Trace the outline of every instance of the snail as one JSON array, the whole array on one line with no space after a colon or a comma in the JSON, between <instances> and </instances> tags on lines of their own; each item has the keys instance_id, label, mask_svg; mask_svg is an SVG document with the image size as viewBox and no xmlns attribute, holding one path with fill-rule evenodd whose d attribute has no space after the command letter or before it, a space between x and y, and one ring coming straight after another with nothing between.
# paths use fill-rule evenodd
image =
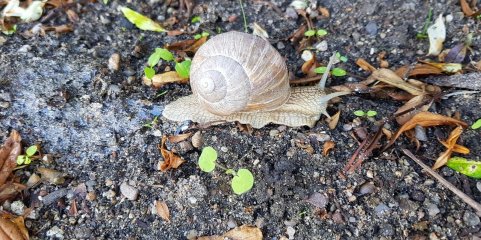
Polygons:
<instances>
[{"instance_id":1,"label":"snail","mask_svg":"<svg viewBox=\"0 0 481 240\"><path fill-rule=\"evenodd\" d=\"M275 48L267 41L261 38L250 34L239 32L226 32L218 35L210 39L200 47L193 58L190 73L190 82L193 94L179 99L167 105L163 111L163 116L169 120L178 121L192 120L201 124L216 122L230 122L237 121L243 124L249 124L255 128L261 128L269 123L282 124L293 127L307 125L305 126L313 127L322 114L329 116L326 111L327 103L331 98L346 94L342 92L326 94L323 86L316 86L290 87L288 71L285 61Z\"/></svg>"}]
</instances>

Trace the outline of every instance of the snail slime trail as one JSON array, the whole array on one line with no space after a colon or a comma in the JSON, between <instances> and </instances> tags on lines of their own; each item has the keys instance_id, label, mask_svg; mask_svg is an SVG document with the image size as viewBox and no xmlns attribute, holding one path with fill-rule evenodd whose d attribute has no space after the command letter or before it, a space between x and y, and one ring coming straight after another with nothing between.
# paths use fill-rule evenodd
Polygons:
<instances>
[{"instance_id":1,"label":"snail slime trail","mask_svg":"<svg viewBox=\"0 0 481 240\"><path fill-rule=\"evenodd\" d=\"M296 87L290 87L287 67L283 58L275 48L267 41L261 38L250 34L239 32L227 32L213 37L201 46L192 60L190 80L193 94L179 99L167 105L162 113L164 117L173 121L184 121L189 120L203 124L214 122L232 122L237 121L243 124L249 124L256 128L261 128L270 123L285 125L293 127L302 126L313 127L323 113L327 115L326 111L327 103L331 98L347 94L342 92L333 93L328 95L318 86ZM271 61L263 61L267 58Z\"/></svg>"}]
</instances>

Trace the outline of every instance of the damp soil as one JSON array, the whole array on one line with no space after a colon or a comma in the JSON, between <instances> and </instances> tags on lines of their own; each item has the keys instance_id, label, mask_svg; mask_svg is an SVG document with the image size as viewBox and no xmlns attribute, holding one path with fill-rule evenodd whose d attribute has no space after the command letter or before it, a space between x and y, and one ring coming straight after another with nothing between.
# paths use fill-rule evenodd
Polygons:
<instances>
[{"instance_id":1,"label":"damp soil","mask_svg":"<svg viewBox=\"0 0 481 240\"><path fill-rule=\"evenodd\" d=\"M190 139L182 144L167 145L169 149L175 149L186 161L180 168L166 172L157 171L158 162L162 160L158 147L162 136L173 135L190 123L178 123L162 118L151 129L143 126L161 113L166 104L191 92L188 85L172 84L156 90L142 84L143 69L149 55L156 47L193 37L194 33L175 36L138 30L125 19L117 7L126 5L160 22L176 16L178 21L173 28L189 25L188 31L196 32L207 31L212 35L227 31L244 31L238 0L196 1L193 15L202 17L201 23L193 24L175 4L167 8L162 1L110 1L107 6L101 3L79 3L72 8L81 19L73 25L73 32L57 34L49 32L44 36L27 36L22 33L34 27L38 22L19 25L17 33L10 36L1 35L0 52L0 139L5 139L11 130L19 130L25 145L40 144L43 152L53 155L53 162L37 162L17 172L18 177L26 178L40 166L55 169L67 175L67 181L59 186L44 182L23 194L21 200L36 210L36 215L26 220L26 225L33 239L183 239L222 233L236 226L253 225L261 229L266 239L279 239L289 236L294 239L470 239L481 234L480 219L471 208L425 173L412 161L403 155L399 148L415 149L415 144L403 138L391 148L365 161L357 172L344 176L340 173L358 145L349 126L354 120L369 123L370 119L357 119L351 112L361 109L377 110L377 119L393 114L402 103L361 94L343 97L327 109L330 114L341 111L340 123L331 131L323 118L312 128L302 127L294 128L272 124L249 133L230 123L197 130L203 140L203 146L211 146L218 150L220 163L231 168L249 168L255 176L255 184L251 192L238 196L230 190L229 177L221 171L202 173L196 164L201 148L192 147ZM464 40L467 32L473 32L471 59L479 61L481 43L479 21L464 17L458 1L443 0L435 1L402 0L380 1L311 1L329 9L330 17L314 20L315 27L327 29L327 50L316 53L323 64L335 50L349 58L342 66L350 73L347 77L331 79L329 84L334 85L362 80L369 75L354 64L356 58L363 58L375 64L377 55L385 50L388 62L394 67L411 63L426 55L429 41L416 39L416 34L422 29L428 10L432 8L433 16L448 15L446 47L451 47ZM288 37L303 23L302 17L293 15L288 1L273 0L269 1L245 1L246 18L249 24L257 23L269 33L269 40L286 59L291 72L298 76L303 61ZM434 103L432 111L448 115L459 112L463 120L470 123L481 117L481 97L480 93L459 95ZM474 199L481 201L481 194L476 181L444 167L438 172ZM427 129L428 141L423 142L416 154L429 165L445 149L437 142L435 129ZM467 130L460 141L472 151L468 158L478 159L481 154L480 131ZM151 212L154 200L164 201L170 210L170 223ZM121 183L127 183L139 191L136 200L125 199L120 190ZM321 193L327 202L325 208L320 209L305 201L315 193ZM121 54L120 69L116 71L108 70L108 58L115 53ZM60 14L42 24L57 25L69 22L65 14ZM322 146L327 139L336 143L335 147L327 157L322 154ZM80 187L97 197L88 201L73 192ZM79 214L72 215L71 206L75 198ZM38 199L54 193L53 201L43 202ZM392 121L388 127L395 131L399 126ZM164 95L156 97L157 93L167 91ZM440 128L445 135L449 129Z\"/></svg>"}]
</instances>

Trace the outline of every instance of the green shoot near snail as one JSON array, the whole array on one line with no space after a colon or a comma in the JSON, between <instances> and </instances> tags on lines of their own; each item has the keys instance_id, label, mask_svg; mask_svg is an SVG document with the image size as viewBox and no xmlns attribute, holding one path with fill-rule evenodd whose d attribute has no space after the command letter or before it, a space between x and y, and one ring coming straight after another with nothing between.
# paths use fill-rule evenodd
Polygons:
<instances>
[{"instance_id":1,"label":"green shoot near snail","mask_svg":"<svg viewBox=\"0 0 481 240\"><path fill-rule=\"evenodd\" d=\"M38 150L38 146L37 145L33 145L29 147L28 147L25 152L25 155L19 155L16 160L18 166L19 165L27 165L31 163L31 161L37 158L35 155L36 154Z\"/></svg>"},{"instance_id":2,"label":"green shoot near snail","mask_svg":"<svg viewBox=\"0 0 481 240\"><path fill-rule=\"evenodd\" d=\"M234 176L231 181L231 186L234 193L239 195L244 193L248 191L253 187L254 181L254 177L250 170L243 168L239 169L237 172L232 169L227 169L223 167L216 163L217 158L218 156L217 152L214 148L210 147L205 147L202 151L198 161L198 164L201 170L208 173L212 172L217 166L222 169L224 169L226 174L230 174Z\"/></svg>"},{"instance_id":3,"label":"green shoot near snail","mask_svg":"<svg viewBox=\"0 0 481 240\"><path fill-rule=\"evenodd\" d=\"M187 59L181 62L177 62L174 57L174 56L171 52L166 49L162 48L156 48L154 53L151 54L148 59L148 67L144 68L144 72L145 76L149 79L153 79L152 78L155 74L156 73L154 67L158 64L161 59L167 62L175 62L175 69L179 76L183 78L188 78L190 74L190 70L191 60Z\"/></svg>"}]
</instances>

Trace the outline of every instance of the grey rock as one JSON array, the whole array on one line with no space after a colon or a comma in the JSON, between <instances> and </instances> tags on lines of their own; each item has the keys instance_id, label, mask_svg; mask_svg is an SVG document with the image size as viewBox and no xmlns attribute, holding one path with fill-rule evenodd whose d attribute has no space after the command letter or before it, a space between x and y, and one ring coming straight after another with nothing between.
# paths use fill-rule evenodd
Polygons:
<instances>
[{"instance_id":1,"label":"grey rock","mask_svg":"<svg viewBox=\"0 0 481 240\"><path fill-rule=\"evenodd\" d=\"M47 231L46 235L49 237L60 239L64 239L64 231L58 227L56 226L53 227Z\"/></svg>"},{"instance_id":2,"label":"grey rock","mask_svg":"<svg viewBox=\"0 0 481 240\"><path fill-rule=\"evenodd\" d=\"M430 203L426 206L428 207L427 211L428 209L428 213L430 216L434 216L437 215L440 211L437 205L432 203Z\"/></svg>"},{"instance_id":3,"label":"grey rock","mask_svg":"<svg viewBox=\"0 0 481 240\"><path fill-rule=\"evenodd\" d=\"M374 36L376 35L378 31L378 27L376 23L377 22L372 21L368 23L365 28L366 31L369 35Z\"/></svg>"},{"instance_id":4,"label":"grey rock","mask_svg":"<svg viewBox=\"0 0 481 240\"><path fill-rule=\"evenodd\" d=\"M388 206L382 203L378 205L377 205L374 210L377 216L381 216L390 212L390 210Z\"/></svg>"},{"instance_id":5,"label":"grey rock","mask_svg":"<svg viewBox=\"0 0 481 240\"><path fill-rule=\"evenodd\" d=\"M132 201L137 199L139 192L139 190L134 187L129 185L125 182L121 184L120 189L121 192L127 199L132 200Z\"/></svg>"},{"instance_id":6,"label":"grey rock","mask_svg":"<svg viewBox=\"0 0 481 240\"><path fill-rule=\"evenodd\" d=\"M463 216L463 220L466 225L471 226L475 226L479 224L480 222L480 218L474 213L470 211L466 211Z\"/></svg>"},{"instance_id":7,"label":"grey rock","mask_svg":"<svg viewBox=\"0 0 481 240\"><path fill-rule=\"evenodd\" d=\"M380 226L380 232L379 230L380 235L387 237L392 236L395 234L395 230L393 226L390 224L384 224Z\"/></svg>"},{"instance_id":8,"label":"grey rock","mask_svg":"<svg viewBox=\"0 0 481 240\"><path fill-rule=\"evenodd\" d=\"M411 198L416 201L421 202L423 202L425 200L425 196L423 192L418 190L416 190L411 193Z\"/></svg>"}]
</instances>

